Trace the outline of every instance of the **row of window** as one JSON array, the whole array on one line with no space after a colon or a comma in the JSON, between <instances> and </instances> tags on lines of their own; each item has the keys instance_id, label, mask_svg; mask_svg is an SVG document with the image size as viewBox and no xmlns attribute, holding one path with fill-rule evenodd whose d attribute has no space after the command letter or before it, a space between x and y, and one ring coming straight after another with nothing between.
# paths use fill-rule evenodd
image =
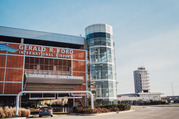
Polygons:
<instances>
[{"instance_id":1,"label":"row of window","mask_svg":"<svg viewBox=\"0 0 179 119\"><path fill-rule=\"evenodd\" d=\"M92 80L99 79L113 79L113 68L112 64L92 64L94 65L90 65L90 77L91 75L90 79Z\"/></svg>"},{"instance_id":2,"label":"row of window","mask_svg":"<svg viewBox=\"0 0 179 119\"><path fill-rule=\"evenodd\" d=\"M112 64L93 64L91 65L90 66L90 70L93 71L102 71L109 70L111 73L113 69Z\"/></svg>"},{"instance_id":3,"label":"row of window","mask_svg":"<svg viewBox=\"0 0 179 119\"><path fill-rule=\"evenodd\" d=\"M93 47L95 48L90 48L90 53L91 55L94 54L98 55L103 54L103 55L107 54L111 54L112 53L112 49L107 47Z\"/></svg>"},{"instance_id":4,"label":"row of window","mask_svg":"<svg viewBox=\"0 0 179 119\"><path fill-rule=\"evenodd\" d=\"M111 38L111 35L108 33L101 32L97 32L95 33L89 34L85 37L88 39L100 37Z\"/></svg>"},{"instance_id":5,"label":"row of window","mask_svg":"<svg viewBox=\"0 0 179 119\"><path fill-rule=\"evenodd\" d=\"M91 39L87 40L88 46L94 46L98 45L111 46L111 40L110 39L100 38L94 38L96 39Z\"/></svg>"},{"instance_id":6,"label":"row of window","mask_svg":"<svg viewBox=\"0 0 179 119\"><path fill-rule=\"evenodd\" d=\"M107 88L97 88L96 91L96 97L115 97L114 94L115 90L114 92L115 88L111 89Z\"/></svg>"},{"instance_id":7,"label":"row of window","mask_svg":"<svg viewBox=\"0 0 179 119\"><path fill-rule=\"evenodd\" d=\"M96 88L110 88L108 89L114 88L114 82L112 81L106 81L100 82L102 81L96 81Z\"/></svg>"},{"instance_id":8,"label":"row of window","mask_svg":"<svg viewBox=\"0 0 179 119\"><path fill-rule=\"evenodd\" d=\"M43 58L27 57L25 59L25 71L31 71L31 69L38 71L44 70L46 71L55 72L59 74L63 73L63 74L65 73L70 74L71 70L71 61L69 60L53 59Z\"/></svg>"},{"instance_id":9,"label":"row of window","mask_svg":"<svg viewBox=\"0 0 179 119\"><path fill-rule=\"evenodd\" d=\"M92 80L99 79L113 79L113 72L111 72L107 70L103 71L105 70L101 71L91 71L91 75L90 79Z\"/></svg>"},{"instance_id":10,"label":"row of window","mask_svg":"<svg viewBox=\"0 0 179 119\"><path fill-rule=\"evenodd\" d=\"M90 62L112 62L112 57L111 52L112 54L112 49L111 48L101 47L94 47L96 48L91 48L90 51L91 51L90 54L91 59Z\"/></svg>"},{"instance_id":11,"label":"row of window","mask_svg":"<svg viewBox=\"0 0 179 119\"><path fill-rule=\"evenodd\" d=\"M25 59L25 63L30 64L40 64L55 65L69 65L67 66L71 65L71 61L69 60L54 59L44 58L40 58L30 57L26 57Z\"/></svg>"},{"instance_id":12,"label":"row of window","mask_svg":"<svg viewBox=\"0 0 179 119\"><path fill-rule=\"evenodd\" d=\"M108 62L112 62L112 60L111 55L91 55L91 59L90 62L105 62L103 63Z\"/></svg>"},{"instance_id":13,"label":"row of window","mask_svg":"<svg viewBox=\"0 0 179 119\"><path fill-rule=\"evenodd\" d=\"M25 69L29 69L40 70L48 70L61 71L70 71L71 69L72 68L68 66L56 65L57 66L49 65L40 65L32 64L28 64L26 62L25 66Z\"/></svg>"}]
</instances>

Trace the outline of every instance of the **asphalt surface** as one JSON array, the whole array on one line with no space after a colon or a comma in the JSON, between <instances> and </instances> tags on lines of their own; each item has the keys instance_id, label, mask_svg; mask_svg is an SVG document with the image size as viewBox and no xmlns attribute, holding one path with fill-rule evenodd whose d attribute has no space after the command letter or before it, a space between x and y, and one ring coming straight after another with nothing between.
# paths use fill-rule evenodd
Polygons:
<instances>
[{"instance_id":1,"label":"asphalt surface","mask_svg":"<svg viewBox=\"0 0 179 119\"><path fill-rule=\"evenodd\" d=\"M132 107L131 111L126 112L112 113L108 113L98 114L94 116L86 116L74 115L60 114L54 114L54 117L47 117L49 116L44 117L30 118L33 119L179 119L179 107L162 107L144 106L132 106Z\"/></svg>"}]
</instances>

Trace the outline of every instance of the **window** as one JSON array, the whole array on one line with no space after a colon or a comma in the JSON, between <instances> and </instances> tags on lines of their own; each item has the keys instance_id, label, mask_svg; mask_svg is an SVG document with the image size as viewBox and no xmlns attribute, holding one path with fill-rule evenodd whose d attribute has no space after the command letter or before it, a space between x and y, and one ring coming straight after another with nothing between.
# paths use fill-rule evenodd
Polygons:
<instances>
[{"instance_id":1,"label":"window","mask_svg":"<svg viewBox=\"0 0 179 119\"><path fill-rule=\"evenodd\" d=\"M90 65L91 77L91 79L112 79L113 77L112 71L113 73L112 69L112 65L110 64L94 64L96 65L92 64L94 65Z\"/></svg>"},{"instance_id":2,"label":"window","mask_svg":"<svg viewBox=\"0 0 179 119\"><path fill-rule=\"evenodd\" d=\"M100 37L109 38L111 38L111 35L108 33L101 32L97 32L95 33L89 34L85 37L88 39Z\"/></svg>"},{"instance_id":3,"label":"window","mask_svg":"<svg viewBox=\"0 0 179 119\"><path fill-rule=\"evenodd\" d=\"M96 48L91 48L91 53L90 51L91 57L91 62L112 62L111 51L112 53L111 48L102 47L98 47Z\"/></svg>"},{"instance_id":4,"label":"window","mask_svg":"<svg viewBox=\"0 0 179 119\"><path fill-rule=\"evenodd\" d=\"M25 71L28 72L34 72L34 70L37 74L37 72L44 73L58 74L69 75L71 74L71 60L65 60L57 59L43 58L27 57L25 59Z\"/></svg>"}]
</instances>

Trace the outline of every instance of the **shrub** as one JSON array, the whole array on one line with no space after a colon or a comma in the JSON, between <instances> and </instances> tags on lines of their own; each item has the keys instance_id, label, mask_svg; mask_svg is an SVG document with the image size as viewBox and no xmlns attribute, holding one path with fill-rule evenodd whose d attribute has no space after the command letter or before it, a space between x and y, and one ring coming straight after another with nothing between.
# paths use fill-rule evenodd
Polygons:
<instances>
[{"instance_id":1,"label":"shrub","mask_svg":"<svg viewBox=\"0 0 179 119\"><path fill-rule=\"evenodd\" d=\"M84 108L83 111L86 115L87 114L95 113L94 110L95 109L88 108Z\"/></svg>"},{"instance_id":2,"label":"shrub","mask_svg":"<svg viewBox=\"0 0 179 119\"><path fill-rule=\"evenodd\" d=\"M113 104L108 104L110 105L102 105L98 107L102 108L106 108L109 109L117 106Z\"/></svg>"},{"instance_id":3,"label":"shrub","mask_svg":"<svg viewBox=\"0 0 179 119\"><path fill-rule=\"evenodd\" d=\"M78 107L73 107L73 112L76 113L83 113L88 114L97 113L101 113L101 108L99 108L91 109L90 107L86 108Z\"/></svg>"},{"instance_id":4,"label":"shrub","mask_svg":"<svg viewBox=\"0 0 179 119\"><path fill-rule=\"evenodd\" d=\"M110 110L106 108L101 108L101 112L103 113L110 112Z\"/></svg>"},{"instance_id":5,"label":"shrub","mask_svg":"<svg viewBox=\"0 0 179 119\"><path fill-rule=\"evenodd\" d=\"M147 104L151 105L155 105L164 104L168 104L164 101L157 101L149 100L151 101Z\"/></svg>"},{"instance_id":6,"label":"shrub","mask_svg":"<svg viewBox=\"0 0 179 119\"><path fill-rule=\"evenodd\" d=\"M82 107L78 107L77 110L78 113L84 113L84 111Z\"/></svg>"},{"instance_id":7,"label":"shrub","mask_svg":"<svg viewBox=\"0 0 179 119\"><path fill-rule=\"evenodd\" d=\"M119 111L119 108L115 107L113 107L109 109L111 110L109 111Z\"/></svg>"},{"instance_id":8,"label":"shrub","mask_svg":"<svg viewBox=\"0 0 179 119\"><path fill-rule=\"evenodd\" d=\"M1 106L0 109L0 118L7 118L5 117L9 118L13 116L14 115L15 115L16 110L15 106L14 108L6 106L7 107L2 108ZM23 108L19 108L18 115L19 113L19 117L20 116L26 117L30 115L30 110L28 110Z\"/></svg>"},{"instance_id":9,"label":"shrub","mask_svg":"<svg viewBox=\"0 0 179 119\"><path fill-rule=\"evenodd\" d=\"M118 104L117 107L118 107L120 111L129 110L130 110L131 106L127 104Z\"/></svg>"},{"instance_id":10,"label":"shrub","mask_svg":"<svg viewBox=\"0 0 179 119\"><path fill-rule=\"evenodd\" d=\"M102 113L102 108L96 108L93 110L97 113Z\"/></svg>"},{"instance_id":11,"label":"shrub","mask_svg":"<svg viewBox=\"0 0 179 119\"><path fill-rule=\"evenodd\" d=\"M11 106L10 108L7 106L5 106L4 109L4 113L6 116L7 117L12 117L14 114Z\"/></svg>"},{"instance_id":12,"label":"shrub","mask_svg":"<svg viewBox=\"0 0 179 119\"><path fill-rule=\"evenodd\" d=\"M22 117L26 117L30 115L30 111L26 109L22 108L21 107L19 115Z\"/></svg>"},{"instance_id":13,"label":"shrub","mask_svg":"<svg viewBox=\"0 0 179 119\"><path fill-rule=\"evenodd\" d=\"M5 118L5 116L4 111L2 107L0 107L0 118Z\"/></svg>"},{"instance_id":14,"label":"shrub","mask_svg":"<svg viewBox=\"0 0 179 119\"><path fill-rule=\"evenodd\" d=\"M93 113L101 113L101 108L94 108L93 111Z\"/></svg>"},{"instance_id":15,"label":"shrub","mask_svg":"<svg viewBox=\"0 0 179 119\"><path fill-rule=\"evenodd\" d=\"M129 110L130 110L131 106L127 104L112 104L108 105L101 105L96 107L98 108L102 108L113 109L117 107L120 111Z\"/></svg>"},{"instance_id":16,"label":"shrub","mask_svg":"<svg viewBox=\"0 0 179 119\"><path fill-rule=\"evenodd\" d=\"M16 113L16 107L13 107L12 109L13 111L14 116Z\"/></svg>"},{"instance_id":17,"label":"shrub","mask_svg":"<svg viewBox=\"0 0 179 119\"><path fill-rule=\"evenodd\" d=\"M73 112L76 113L83 113L87 114L96 113L104 113L112 111L119 111L130 110L131 106L127 104L113 104L109 105L105 105L97 106L96 108L92 109L90 107L86 108L78 107L73 107Z\"/></svg>"},{"instance_id":18,"label":"shrub","mask_svg":"<svg viewBox=\"0 0 179 119\"><path fill-rule=\"evenodd\" d=\"M73 107L73 112L76 113L77 113L77 107Z\"/></svg>"}]
</instances>

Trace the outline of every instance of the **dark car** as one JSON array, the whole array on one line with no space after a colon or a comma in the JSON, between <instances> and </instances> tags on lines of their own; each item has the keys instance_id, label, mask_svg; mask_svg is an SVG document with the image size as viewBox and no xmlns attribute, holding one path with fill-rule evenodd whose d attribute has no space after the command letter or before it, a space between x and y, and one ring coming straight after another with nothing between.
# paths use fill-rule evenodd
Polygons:
<instances>
[{"instance_id":1,"label":"dark car","mask_svg":"<svg viewBox=\"0 0 179 119\"><path fill-rule=\"evenodd\" d=\"M41 109L40 107L39 113L39 117L45 116L49 116L53 117L53 108L51 107L42 107Z\"/></svg>"}]
</instances>

